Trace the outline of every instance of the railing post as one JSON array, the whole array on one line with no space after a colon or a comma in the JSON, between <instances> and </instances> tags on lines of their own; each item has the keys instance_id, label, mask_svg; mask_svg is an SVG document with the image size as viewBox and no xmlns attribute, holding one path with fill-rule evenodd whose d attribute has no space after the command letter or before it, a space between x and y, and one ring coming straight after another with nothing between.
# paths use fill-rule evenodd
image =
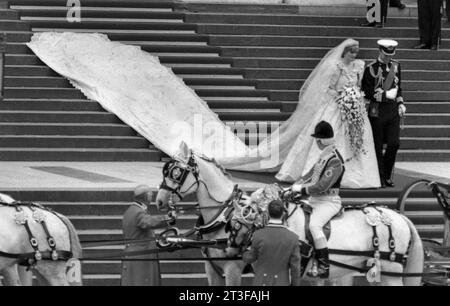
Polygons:
<instances>
[{"instance_id":1,"label":"railing post","mask_svg":"<svg viewBox=\"0 0 450 306\"><path fill-rule=\"evenodd\" d=\"M6 43L6 34L4 33L0 33L0 101L2 101L4 96L4 77L5 63Z\"/></svg>"}]
</instances>

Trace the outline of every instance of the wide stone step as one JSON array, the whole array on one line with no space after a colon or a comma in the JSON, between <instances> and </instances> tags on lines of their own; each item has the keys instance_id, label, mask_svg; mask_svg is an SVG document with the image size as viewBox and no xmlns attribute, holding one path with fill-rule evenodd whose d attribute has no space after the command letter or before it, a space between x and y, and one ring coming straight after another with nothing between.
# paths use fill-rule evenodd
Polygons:
<instances>
[{"instance_id":1,"label":"wide stone step","mask_svg":"<svg viewBox=\"0 0 450 306\"><path fill-rule=\"evenodd\" d=\"M450 133L450 125L416 125L416 126L408 124L405 127L401 132L401 135L405 137L449 137Z\"/></svg>"},{"instance_id":2,"label":"wide stone step","mask_svg":"<svg viewBox=\"0 0 450 306\"><path fill-rule=\"evenodd\" d=\"M450 113L450 102L407 102L406 104L408 112L415 113ZM279 103L282 103L281 111L290 113L294 112L298 105L298 101L284 101Z\"/></svg>"},{"instance_id":3,"label":"wide stone step","mask_svg":"<svg viewBox=\"0 0 450 306\"><path fill-rule=\"evenodd\" d=\"M113 114L106 112L89 112L85 111L75 112L64 112L48 111L44 112L36 111L0 111L0 122L19 122L50 123L120 123L120 120Z\"/></svg>"},{"instance_id":4,"label":"wide stone step","mask_svg":"<svg viewBox=\"0 0 450 306\"><path fill-rule=\"evenodd\" d=\"M17 20L19 19L19 15L17 11L8 9L0 9L0 20Z\"/></svg>"},{"instance_id":5,"label":"wide stone step","mask_svg":"<svg viewBox=\"0 0 450 306\"><path fill-rule=\"evenodd\" d=\"M402 95L405 101L417 102L430 101L449 101L450 91L403 91ZM299 92L298 90L270 90L270 99L277 101L297 101Z\"/></svg>"},{"instance_id":6,"label":"wide stone step","mask_svg":"<svg viewBox=\"0 0 450 306\"><path fill-rule=\"evenodd\" d=\"M122 0L113 0L109 1L103 0L83 0L83 7L115 7L138 8L168 8L172 9L176 7L175 1L170 1L138 0L128 0L125 2ZM65 7L66 3L59 0L42 0L38 2L34 0L9 0L10 5L20 6L37 6L35 5L44 6L54 6Z\"/></svg>"},{"instance_id":7,"label":"wide stone step","mask_svg":"<svg viewBox=\"0 0 450 306\"><path fill-rule=\"evenodd\" d=\"M295 90L299 90L304 83L306 79L257 79L257 88L262 89L280 89ZM447 90L450 91L450 81L416 81L402 80L402 89L406 91L410 90L413 91L419 88L424 91L443 91Z\"/></svg>"},{"instance_id":8,"label":"wide stone step","mask_svg":"<svg viewBox=\"0 0 450 306\"><path fill-rule=\"evenodd\" d=\"M2 135L0 138L0 146L12 148L15 147L19 148L24 147L47 148L124 148L122 149L131 148L149 148L149 142L145 139L141 137L107 136L99 137L101 136L40 136L18 135Z\"/></svg>"},{"instance_id":9,"label":"wide stone step","mask_svg":"<svg viewBox=\"0 0 450 306\"><path fill-rule=\"evenodd\" d=\"M7 99L3 100L0 104L0 110L17 111L21 110L24 111L89 111L94 112L103 111L103 109L99 103L84 99L86 100L66 99L68 100L48 99Z\"/></svg>"},{"instance_id":10,"label":"wide stone step","mask_svg":"<svg viewBox=\"0 0 450 306\"><path fill-rule=\"evenodd\" d=\"M119 19L91 19L83 18L83 22L69 22L65 16L61 18L58 18L39 20L28 18L25 21L33 28L54 28L77 29L122 29L143 30L152 29L175 30L184 30L191 31L196 30L197 26L194 24L170 21L165 22L148 20L123 21Z\"/></svg>"},{"instance_id":11,"label":"wide stone step","mask_svg":"<svg viewBox=\"0 0 450 306\"><path fill-rule=\"evenodd\" d=\"M164 31L157 33L144 33L136 31L129 30L128 32L118 33L114 31L110 31L110 32L102 30L101 32L109 37L110 40L117 41L122 41L123 43L140 41L145 42L163 42L167 43L172 42L184 43L191 42L193 43L198 42L208 42L208 35L200 35L193 33L169 33L171 32L164 33ZM7 33L8 42L29 42L33 34L32 32L26 33ZM56 31L56 28L54 32L65 32L63 31Z\"/></svg>"},{"instance_id":12,"label":"wide stone step","mask_svg":"<svg viewBox=\"0 0 450 306\"><path fill-rule=\"evenodd\" d=\"M138 19L183 19L185 14L168 10L161 10L161 11L143 8L99 7L88 7L82 6L80 10L82 18L111 18L124 19L129 18ZM57 6L15 6L13 10L20 12L21 16L52 17L67 17L67 7Z\"/></svg>"},{"instance_id":13,"label":"wide stone step","mask_svg":"<svg viewBox=\"0 0 450 306\"><path fill-rule=\"evenodd\" d=\"M281 4L283 5L275 4L260 4L256 5L253 3L218 3L220 2L205 3L201 2L197 3L186 2L188 3L179 2L177 6L178 10L184 10L190 12L205 12L209 13L214 12L218 12L220 13L225 12L226 14L235 13L240 13L244 12L249 13L267 13L274 14L278 13L289 14L297 14L299 8L297 5Z\"/></svg>"},{"instance_id":14,"label":"wide stone step","mask_svg":"<svg viewBox=\"0 0 450 306\"><path fill-rule=\"evenodd\" d=\"M247 78L260 79L306 79L309 75L313 69L304 69L270 68L244 68L245 73L244 73ZM402 79L410 81L448 81L450 78L450 72L443 70L436 71L420 70L402 70Z\"/></svg>"},{"instance_id":15,"label":"wide stone step","mask_svg":"<svg viewBox=\"0 0 450 306\"><path fill-rule=\"evenodd\" d=\"M401 140L401 148L404 149L432 149L436 150L437 149L441 149L450 150L450 137L403 137Z\"/></svg>"},{"instance_id":16,"label":"wide stone step","mask_svg":"<svg viewBox=\"0 0 450 306\"><path fill-rule=\"evenodd\" d=\"M244 99L238 100L231 100L227 98L222 99L205 99L211 109L276 109L280 109L282 105L282 102L273 101L265 100L267 99L255 100Z\"/></svg>"},{"instance_id":17,"label":"wide stone step","mask_svg":"<svg viewBox=\"0 0 450 306\"><path fill-rule=\"evenodd\" d=\"M401 38L413 38L417 36L417 27L406 28L402 27L394 28L392 27L380 29L369 29L357 26L326 26L322 25L316 26L298 25L300 26L268 25L228 24L207 24L197 23L198 33L203 34L228 34L261 35L299 36L309 36L354 37L356 38L363 37L369 38L390 37L394 39ZM446 34L450 29L443 28L442 33L443 37L447 37Z\"/></svg>"},{"instance_id":18,"label":"wide stone step","mask_svg":"<svg viewBox=\"0 0 450 306\"><path fill-rule=\"evenodd\" d=\"M194 13L186 13L185 21L191 23L216 24L237 24L276 25L312 26L324 24L324 16L316 16L293 14L281 14L269 13L265 14L261 13L249 13L245 12L235 13L224 12L217 13L210 12ZM357 27L366 20L362 15L353 17L339 16L326 16L326 22L328 26L344 26ZM384 28L399 27L407 27L411 28L417 26L417 18L392 17L390 13L389 21ZM449 27L446 23L442 23L442 27Z\"/></svg>"},{"instance_id":19,"label":"wide stone step","mask_svg":"<svg viewBox=\"0 0 450 306\"><path fill-rule=\"evenodd\" d=\"M123 124L114 124L74 123L32 123L28 122L24 123L2 123L0 125L0 135L74 135L72 136L78 135L119 136L136 136L136 132L129 127Z\"/></svg>"},{"instance_id":20,"label":"wide stone step","mask_svg":"<svg viewBox=\"0 0 450 306\"><path fill-rule=\"evenodd\" d=\"M278 36L264 35L212 35L209 41L211 45L216 46L275 46L298 47L325 47L332 48L338 45L344 41L346 37L339 35L335 36L320 36L320 32L315 35L312 32L310 36L296 35L298 36L288 36L280 33ZM409 38L397 38L400 48L406 48L411 47L417 44L417 38L411 37ZM366 37L353 37L360 42L361 48L369 48L374 46L374 39ZM450 40L442 40L441 47L443 49L448 49L450 46Z\"/></svg>"},{"instance_id":21,"label":"wide stone step","mask_svg":"<svg viewBox=\"0 0 450 306\"><path fill-rule=\"evenodd\" d=\"M175 55L175 54L180 55L189 55L193 53L210 54L216 54L220 52L220 48L211 46L203 45L197 45L187 46L182 44L178 45L163 45L157 44L153 45L147 44L140 49L152 53L157 56L161 53ZM21 43L7 43L6 52L12 54L34 54L25 44Z\"/></svg>"},{"instance_id":22,"label":"wide stone step","mask_svg":"<svg viewBox=\"0 0 450 306\"><path fill-rule=\"evenodd\" d=\"M30 29L30 27L28 23L22 21L16 20L0 20L0 27L2 30L3 31L29 31Z\"/></svg>"},{"instance_id":23,"label":"wide stone step","mask_svg":"<svg viewBox=\"0 0 450 306\"><path fill-rule=\"evenodd\" d=\"M322 58L302 58L264 57L260 58L242 57L233 57L233 66L243 68L287 68L292 69L296 68L305 69L311 69L315 68ZM402 70L450 70L450 61L438 60L422 60L418 57L417 59L405 59L401 58L401 54L397 54L396 57L401 64ZM374 61L374 58L361 58L367 63Z\"/></svg>"},{"instance_id":24,"label":"wide stone step","mask_svg":"<svg viewBox=\"0 0 450 306\"><path fill-rule=\"evenodd\" d=\"M160 152L156 150L144 149L97 149L75 148L59 148L55 149L49 148L10 148L4 147L0 149L0 160L5 161L86 161L84 162L93 161L160 161Z\"/></svg>"},{"instance_id":25,"label":"wide stone step","mask_svg":"<svg viewBox=\"0 0 450 306\"><path fill-rule=\"evenodd\" d=\"M221 56L232 57L253 57L257 58L262 57L302 58L322 58L330 50L329 48L313 47L256 47L228 46L221 47ZM446 61L450 60L450 53L446 50L435 51L423 50L415 50L401 48L397 50L396 58L409 59L434 60L441 60ZM376 59L379 52L377 48L375 48L376 44L376 40L374 38L374 48L360 48L359 58Z\"/></svg>"},{"instance_id":26,"label":"wide stone step","mask_svg":"<svg viewBox=\"0 0 450 306\"><path fill-rule=\"evenodd\" d=\"M272 111L268 111L262 112L264 111L255 110L239 111L239 109L234 112L230 112L216 111L216 112L221 120L230 120L239 121L260 120L283 121L289 118L290 114Z\"/></svg>"},{"instance_id":27,"label":"wide stone step","mask_svg":"<svg viewBox=\"0 0 450 306\"><path fill-rule=\"evenodd\" d=\"M232 58L227 58L215 56L203 56L201 53L200 56L179 55L159 56L160 62L164 64L186 63L195 64L232 64ZM46 64L39 60L37 56L29 54L6 54L6 65L34 65L41 66Z\"/></svg>"},{"instance_id":28,"label":"wide stone step","mask_svg":"<svg viewBox=\"0 0 450 306\"><path fill-rule=\"evenodd\" d=\"M447 162L450 158L450 150L438 149L440 150L425 149L427 150L415 150L399 149L398 154L397 161L405 161L424 162L428 161L439 162Z\"/></svg>"},{"instance_id":29,"label":"wide stone step","mask_svg":"<svg viewBox=\"0 0 450 306\"><path fill-rule=\"evenodd\" d=\"M65 88L72 87L69 81L61 77L57 77L35 76L29 77L25 76L23 77L14 76L10 77L5 77L5 86L10 87L51 87L56 88L61 87ZM182 77L186 85L201 86L215 85L216 86L250 86L254 87L257 82L253 80L245 79L228 78L221 76L216 77Z\"/></svg>"}]
</instances>

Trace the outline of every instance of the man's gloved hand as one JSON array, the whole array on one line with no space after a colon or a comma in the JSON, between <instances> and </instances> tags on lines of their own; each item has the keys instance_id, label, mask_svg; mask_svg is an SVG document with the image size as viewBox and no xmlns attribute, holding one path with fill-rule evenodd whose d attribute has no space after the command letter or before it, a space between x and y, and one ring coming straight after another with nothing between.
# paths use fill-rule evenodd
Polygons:
<instances>
[{"instance_id":1,"label":"man's gloved hand","mask_svg":"<svg viewBox=\"0 0 450 306\"><path fill-rule=\"evenodd\" d=\"M403 104L399 104L398 109L399 115L400 117L404 117L406 113L406 106Z\"/></svg>"}]
</instances>

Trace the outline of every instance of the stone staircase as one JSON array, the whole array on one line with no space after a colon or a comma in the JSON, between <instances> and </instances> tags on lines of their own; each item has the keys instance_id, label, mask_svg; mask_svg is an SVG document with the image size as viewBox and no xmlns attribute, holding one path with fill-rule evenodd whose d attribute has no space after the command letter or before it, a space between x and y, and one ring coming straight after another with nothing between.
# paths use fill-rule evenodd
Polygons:
<instances>
[{"instance_id":1,"label":"stone staircase","mask_svg":"<svg viewBox=\"0 0 450 306\"><path fill-rule=\"evenodd\" d=\"M438 52L409 49L417 41L416 17L391 17L386 29L367 29L356 26L362 21L358 16L326 16L326 23L320 14L331 14L327 9L304 9L289 5L184 4L173 1L121 1L87 0L82 3L82 22L68 22L66 2L58 0L10 0L10 9L2 10L3 28L7 33L5 100L0 107L0 122L2 129L0 160L158 160L162 155L154 147L120 122L117 117L102 110L98 103L88 100L65 80L39 61L23 43L29 41L33 32L58 31L103 32L113 40L137 45L157 56L199 94L220 117L232 127L238 120L258 126L262 122L280 122L287 119L297 104L298 90L311 71L325 53L348 36L359 40L361 45L361 58L368 61L376 57L376 40L382 37L391 37L401 42L397 57L403 65L403 85L409 112L402 135L402 145L399 155L400 161L444 161L450 159L450 105L449 101L450 81L450 41L445 38L449 28L444 23L442 49ZM238 135L244 139L263 138L266 132L262 129Z\"/></svg>"}]
</instances>

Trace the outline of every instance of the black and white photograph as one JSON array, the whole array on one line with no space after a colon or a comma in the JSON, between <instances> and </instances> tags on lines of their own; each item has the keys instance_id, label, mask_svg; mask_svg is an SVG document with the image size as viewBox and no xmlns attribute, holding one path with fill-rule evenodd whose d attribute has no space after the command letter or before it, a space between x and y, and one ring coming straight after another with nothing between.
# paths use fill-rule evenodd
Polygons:
<instances>
[{"instance_id":1,"label":"black and white photograph","mask_svg":"<svg viewBox=\"0 0 450 306\"><path fill-rule=\"evenodd\" d=\"M450 0L0 0L0 286L152 287L156 295L161 286L170 301L189 304L276 303L284 297L273 287L399 286L450 287Z\"/></svg>"}]
</instances>

